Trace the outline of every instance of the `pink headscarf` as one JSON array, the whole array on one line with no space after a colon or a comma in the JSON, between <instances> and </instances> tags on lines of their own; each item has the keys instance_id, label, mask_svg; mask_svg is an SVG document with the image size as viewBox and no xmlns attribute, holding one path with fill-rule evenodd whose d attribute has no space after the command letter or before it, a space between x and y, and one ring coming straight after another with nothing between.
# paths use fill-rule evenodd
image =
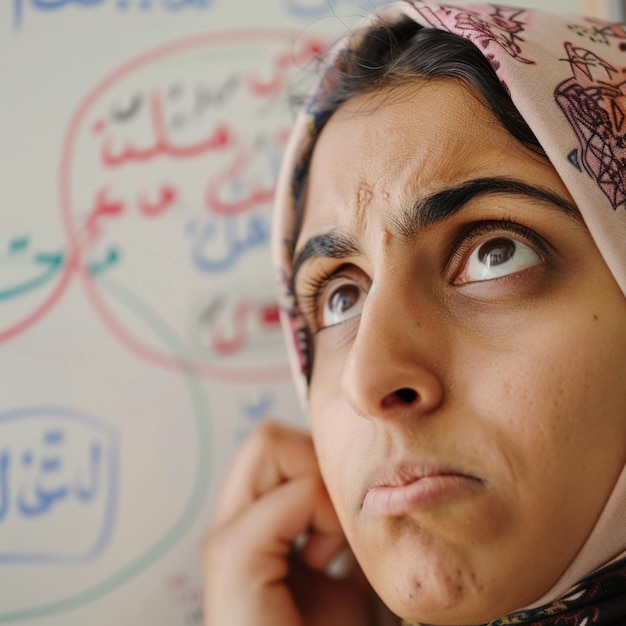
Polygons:
<instances>
[{"instance_id":1,"label":"pink headscarf","mask_svg":"<svg viewBox=\"0 0 626 626\"><path fill-rule=\"evenodd\" d=\"M367 20L394 23L406 17L424 26L445 30L470 40L487 58L510 95L514 104L539 141L576 203L589 230L615 279L626 295L626 32L623 26L595 19L485 4L455 5L405 0L387 6ZM289 290L296 218L294 184L303 174L304 162L317 133L320 112L310 107L300 113L288 144L276 192L273 257L281 287L282 313L295 379L304 403L307 393L303 324ZM576 583L595 570L626 555L626 467L587 542L554 587L529 608L540 606L561 597ZM347 45L348 38L331 52L328 59L329 67L339 50Z\"/></svg>"}]
</instances>

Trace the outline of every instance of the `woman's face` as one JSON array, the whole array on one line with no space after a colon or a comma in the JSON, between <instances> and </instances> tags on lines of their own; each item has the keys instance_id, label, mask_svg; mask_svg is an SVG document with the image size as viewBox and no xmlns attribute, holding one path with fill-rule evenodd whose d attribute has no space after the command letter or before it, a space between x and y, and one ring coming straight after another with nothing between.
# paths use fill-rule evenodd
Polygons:
<instances>
[{"instance_id":1,"label":"woman's face","mask_svg":"<svg viewBox=\"0 0 626 626\"><path fill-rule=\"evenodd\" d=\"M334 114L322 132L312 158L305 212L296 250L296 290L313 335L314 360L310 391L310 418L321 470L349 541L370 582L394 612L408 619L435 624L474 624L491 620L533 602L554 584L586 540L626 461L626 301L600 256L569 195L553 168L513 140L468 90L451 81L441 80L348 101Z\"/></svg>"}]
</instances>

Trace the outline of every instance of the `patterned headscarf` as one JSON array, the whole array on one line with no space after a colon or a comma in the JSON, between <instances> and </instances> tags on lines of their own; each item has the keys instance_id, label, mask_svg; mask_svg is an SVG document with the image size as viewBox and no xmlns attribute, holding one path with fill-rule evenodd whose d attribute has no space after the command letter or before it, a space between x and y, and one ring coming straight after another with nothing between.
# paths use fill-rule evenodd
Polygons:
<instances>
[{"instance_id":1,"label":"patterned headscarf","mask_svg":"<svg viewBox=\"0 0 626 626\"><path fill-rule=\"evenodd\" d=\"M404 0L381 8L368 22L392 24L404 19L453 33L471 41L490 63L520 113L538 140L575 201L590 232L615 279L626 295L626 31L623 25L577 16L567 16L490 4L449 5L411 0ZM296 190L305 176L312 146L329 112L317 109L315 97L298 117L287 147L276 193L273 257L280 284L281 312L296 382L304 403L307 395L307 333L290 288L291 267L297 228ZM595 570L626 557L626 473L625 469L589 539L563 576L547 594L513 621L500 621L496 623L579 624L609 623L590 616L588 622L569 619L572 602L580 604L591 592L589 586L577 589L571 596L571 587ZM337 45L327 58L329 68L341 48L358 41L358 34ZM612 567L620 579L623 599L626 566ZM320 90L333 86L328 73L321 79ZM551 615L562 615L563 621L553 621ZM626 621L626 606L619 615Z\"/></svg>"}]
</instances>

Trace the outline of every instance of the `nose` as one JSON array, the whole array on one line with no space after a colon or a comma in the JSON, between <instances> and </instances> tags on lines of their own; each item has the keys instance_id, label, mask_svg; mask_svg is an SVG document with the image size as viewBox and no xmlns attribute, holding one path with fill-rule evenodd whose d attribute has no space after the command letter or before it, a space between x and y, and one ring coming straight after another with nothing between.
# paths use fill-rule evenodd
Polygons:
<instances>
[{"instance_id":1,"label":"nose","mask_svg":"<svg viewBox=\"0 0 626 626\"><path fill-rule=\"evenodd\" d=\"M402 415L413 417L428 415L442 404L444 397L444 385L434 366L437 359L441 361L443 351L436 349L440 339L439 322L429 326L424 320L418 320L409 306L396 304L399 300L382 293L370 293L342 373L341 386L344 397L356 414L371 418Z\"/></svg>"}]
</instances>

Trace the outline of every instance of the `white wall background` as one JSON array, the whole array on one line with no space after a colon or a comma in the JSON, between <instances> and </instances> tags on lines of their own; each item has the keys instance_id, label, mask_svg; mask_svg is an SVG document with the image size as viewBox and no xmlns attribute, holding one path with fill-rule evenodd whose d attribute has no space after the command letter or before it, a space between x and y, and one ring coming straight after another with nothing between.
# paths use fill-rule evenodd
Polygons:
<instances>
[{"instance_id":1,"label":"white wall background","mask_svg":"<svg viewBox=\"0 0 626 626\"><path fill-rule=\"evenodd\" d=\"M51 626L191 626L201 624L201 584L197 553L221 474L238 443L266 413L303 423L289 380L274 303L267 248L272 190L281 152L292 117L286 93L303 91L307 77L292 78L326 42L334 39L372 6L365 0L4 0L0 6L0 165L0 624ZM568 0L526 0L527 5L582 12L586 3ZM587 8L606 18L618 3L589 2Z\"/></svg>"}]
</instances>

